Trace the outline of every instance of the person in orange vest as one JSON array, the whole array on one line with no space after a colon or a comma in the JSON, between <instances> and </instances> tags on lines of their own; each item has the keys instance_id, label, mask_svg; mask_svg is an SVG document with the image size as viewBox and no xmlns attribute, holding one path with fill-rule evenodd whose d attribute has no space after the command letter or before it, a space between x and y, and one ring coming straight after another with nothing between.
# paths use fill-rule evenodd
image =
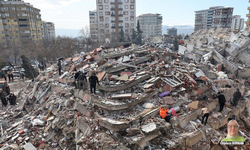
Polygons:
<instances>
[{"instance_id":1,"label":"person in orange vest","mask_svg":"<svg viewBox=\"0 0 250 150\"><path fill-rule=\"evenodd\" d=\"M167 120L165 121L170 122L171 114L167 114L167 113L169 110L170 109L166 109L161 107L160 110L160 114L161 118Z\"/></svg>"}]
</instances>

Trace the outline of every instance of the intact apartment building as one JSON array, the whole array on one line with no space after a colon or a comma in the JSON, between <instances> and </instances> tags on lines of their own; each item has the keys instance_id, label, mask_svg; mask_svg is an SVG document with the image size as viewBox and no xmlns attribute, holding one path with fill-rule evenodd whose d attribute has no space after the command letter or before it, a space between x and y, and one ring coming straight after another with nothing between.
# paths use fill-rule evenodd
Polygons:
<instances>
[{"instance_id":1,"label":"intact apartment building","mask_svg":"<svg viewBox=\"0 0 250 150\"><path fill-rule=\"evenodd\" d=\"M157 36L162 36L162 16L159 14L152 14L148 13L150 14L143 14L137 17L137 20L139 20L140 26L141 29L143 33L142 32L142 37L144 38L148 36L152 37Z\"/></svg>"},{"instance_id":2,"label":"intact apartment building","mask_svg":"<svg viewBox=\"0 0 250 150\"><path fill-rule=\"evenodd\" d=\"M177 28L169 28L171 29L167 29L167 34L170 36L177 36Z\"/></svg>"},{"instance_id":3,"label":"intact apartment building","mask_svg":"<svg viewBox=\"0 0 250 150\"><path fill-rule=\"evenodd\" d=\"M214 27L227 28L231 28L233 11L234 8L232 7L217 6L215 7L211 7L208 9L203 10L195 11L195 30L206 29L208 29Z\"/></svg>"},{"instance_id":4,"label":"intact apartment building","mask_svg":"<svg viewBox=\"0 0 250 150\"><path fill-rule=\"evenodd\" d=\"M99 37L99 36L98 32L99 34L98 29L98 18L97 11L89 11L89 17L90 31L90 35L92 39L98 39Z\"/></svg>"},{"instance_id":5,"label":"intact apartment building","mask_svg":"<svg viewBox=\"0 0 250 150\"><path fill-rule=\"evenodd\" d=\"M98 39L102 40L105 40L105 38L109 38L112 39L117 38L121 29L124 31L125 38L126 38L132 34L133 29L135 29L136 25L136 0L96 0L96 16L94 12L90 12L89 17L93 17L89 19L93 21L90 23L91 28L90 29L91 36L94 36L99 35ZM95 17L98 17L97 18L97 22L98 31L96 31L96 24L94 21L96 21Z\"/></svg>"},{"instance_id":6,"label":"intact apartment building","mask_svg":"<svg viewBox=\"0 0 250 150\"><path fill-rule=\"evenodd\" d=\"M30 41L36 41L42 39L42 33L43 35L40 10L34 7L29 3L25 3L24 1L18 0L10 0L6 1L4 0L0 0L0 36L1 40L0 41L5 44L22 43L26 43Z\"/></svg>"},{"instance_id":7,"label":"intact apartment building","mask_svg":"<svg viewBox=\"0 0 250 150\"><path fill-rule=\"evenodd\" d=\"M46 40L54 39L55 37L55 26L53 22L50 22L42 21L43 29L43 38Z\"/></svg>"},{"instance_id":8,"label":"intact apartment building","mask_svg":"<svg viewBox=\"0 0 250 150\"><path fill-rule=\"evenodd\" d=\"M231 28L241 30L244 28L244 18L240 18L242 17L239 15L234 15L232 18L232 24Z\"/></svg>"}]
</instances>

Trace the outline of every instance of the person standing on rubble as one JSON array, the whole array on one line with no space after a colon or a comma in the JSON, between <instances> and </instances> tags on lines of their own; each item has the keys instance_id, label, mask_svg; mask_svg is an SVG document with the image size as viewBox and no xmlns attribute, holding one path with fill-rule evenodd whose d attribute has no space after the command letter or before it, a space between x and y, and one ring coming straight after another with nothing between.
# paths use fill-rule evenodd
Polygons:
<instances>
[{"instance_id":1,"label":"person standing on rubble","mask_svg":"<svg viewBox=\"0 0 250 150\"><path fill-rule=\"evenodd\" d=\"M89 76L90 88L91 93L93 93L92 89L94 88L94 92L96 95L96 84L97 82L99 86L98 76L97 78L96 73L93 73L91 76L90 78Z\"/></svg>"},{"instance_id":2,"label":"person standing on rubble","mask_svg":"<svg viewBox=\"0 0 250 150\"><path fill-rule=\"evenodd\" d=\"M86 88L86 83L87 81L85 73L84 72L80 75L79 75L78 79L79 85L78 84L79 90L83 89L84 91Z\"/></svg>"},{"instance_id":3,"label":"person standing on rubble","mask_svg":"<svg viewBox=\"0 0 250 150\"><path fill-rule=\"evenodd\" d=\"M217 93L219 94L215 97L214 98L214 99L217 98L219 99L220 109L219 113L220 112L223 110L226 100L224 95L220 92Z\"/></svg>"},{"instance_id":4,"label":"person standing on rubble","mask_svg":"<svg viewBox=\"0 0 250 150\"><path fill-rule=\"evenodd\" d=\"M235 108L238 104L238 102L241 98L241 93L237 87L237 91L233 94L233 105Z\"/></svg>"},{"instance_id":5,"label":"person standing on rubble","mask_svg":"<svg viewBox=\"0 0 250 150\"><path fill-rule=\"evenodd\" d=\"M205 126L207 124L207 120L209 116L209 113L208 108L205 107L201 109L202 120L201 122L203 125L203 122ZM204 121L205 118L205 123Z\"/></svg>"},{"instance_id":6,"label":"person standing on rubble","mask_svg":"<svg viewBox=\"0 0 250 150\"><path fill-rule=\"evenodd\" d=\"M1 96L2 108L3 106L6 107L8 103L5 97L3 96Z\"/></svg>"},{"instance_id":7,"label":"person standing on rubble","mask_svg":"<svg viewBox=\"0 0 250 150\"><path fill-rule=\"evenodd\" d=\"M59 75L61 75L61 62L62 61L58 60L58 65Z\"/></svg>"},{"instance_id":8,"label":"person standing on rubble","mask_svg":"<svg viewBox=\"0 0 250 150\"><path fill-rule=\"evenodd\" d=\"M75 82L75 87L76 89L79 88L78 83L78 78L80 75L80 71L79 71L77 72L76 72L74 76Z\"/></svg>"}]
</instances>

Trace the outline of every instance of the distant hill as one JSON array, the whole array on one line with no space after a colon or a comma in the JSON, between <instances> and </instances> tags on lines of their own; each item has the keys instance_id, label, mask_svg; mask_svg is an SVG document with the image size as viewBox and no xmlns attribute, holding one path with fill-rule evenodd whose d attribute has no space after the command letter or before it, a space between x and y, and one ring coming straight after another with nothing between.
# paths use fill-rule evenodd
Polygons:
<instances>
[{"instance_id":1,"label":"distant hill","mask_svg":"<svg viewBox=\"0 0 250 150\"><path fill-rule=\"evenodd\" d=\"M190 34L193 33L194 29L194 26L188 25L182 25L170 26L164 25L166 26L162 26L162 33L165 34L166 34L166 30L170 28L174 28L173 27L177 28L177 34L182 34L182 33L186 34ZM74 38L79 36L79 29L61 29L57 28L55 29L56 31L56 36L67 36L72 37Z\"/></svg>"},{"instance_id":2,"label":"distant hill","mask_svg":"<svg viewBox=\"0 0 250 150\"><path fill-rule=\"evenodd\" d=\"M77 37L79 33L79 29L61 29L57 28L55 29L56 35L57 36L64 36L73 37L73 38Z\"/></svg>"},{"instance_id":3,"label":"distant hill","mask_svg":"<svg viewBox=\"0 0 250 150\"><path fill-rule=\"evenodd\" d=\"M170 28L174 28L173 27L177 28L177 34L182 34L182 33L186 34L190 34L194 32L194 26L188 25L179 25L171 26L163 25L162 28L162 33L165 34L166 34L166 30Z\"/></svg>"}]
</instances>

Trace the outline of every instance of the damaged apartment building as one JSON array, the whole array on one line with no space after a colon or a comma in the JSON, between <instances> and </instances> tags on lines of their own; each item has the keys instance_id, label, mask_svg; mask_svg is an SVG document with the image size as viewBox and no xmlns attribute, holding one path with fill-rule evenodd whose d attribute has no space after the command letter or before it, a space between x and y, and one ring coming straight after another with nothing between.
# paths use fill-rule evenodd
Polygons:
<instances>
[{"instance_id":1,"label":"damaged apartment building","mask_svg":"<svg viewBox=\"0 0 250 150\"><path fill-rule=\"evenodd\" d=\"M234 117L240 124L240 135L244 137L246 141L242 147L249 148L250 126L249 117L250 113L248 83L248 66L249 62L248 47L250 41L246 31L236 33L232 29L223 28L197 30L186 40L184 45L179 47L178 54L169 50L151 47L133 45L126 47L122 46L98 48L89 53L81 53L69 58L64 59L62 63L62 70L63 74L59 76L56 64L50 66L35 79L17 93L18 105L1 109L0 122L0 148L4 150L11 149L17 150L21 149L30 150L36 149L79 150L119 149L123 150L152 149L172 149L205 150L209 149L220 150L228 148L219 144L221 140L226 137L226 123ZM87 90L74 89L74 75L76 71L87 72L87 78L96 73L100 84L97 88L96 94L91 94L87 84ZM228 101L232 96L238 87L244 96L237 107L233 107L227 102L223 111L219 113L218 99L213 98L219 91L223 93ZM204 107L208 108L210 112L207 125L202 127L200 111ZM174 114L168 122L160 116L159 111L163 108L169 109L168 114Z\"/></svg>"}]
</instances>

